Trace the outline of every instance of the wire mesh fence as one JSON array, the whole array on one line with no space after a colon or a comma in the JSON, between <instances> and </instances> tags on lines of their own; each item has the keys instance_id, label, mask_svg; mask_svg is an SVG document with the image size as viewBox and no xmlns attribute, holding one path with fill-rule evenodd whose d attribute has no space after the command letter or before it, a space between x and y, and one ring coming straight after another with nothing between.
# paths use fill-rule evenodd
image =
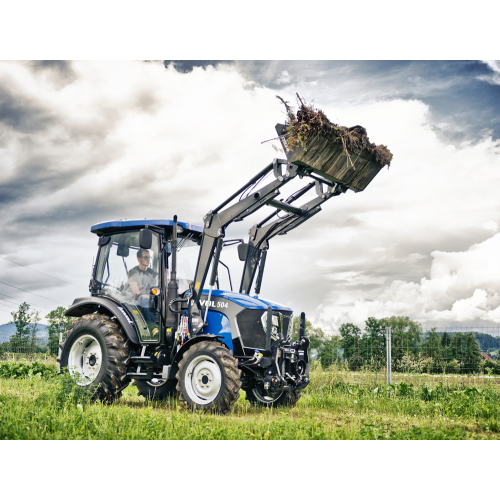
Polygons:
<instances>
[{"instance_id":1,"label":"wire mesh fence","mask_svg":"<svg viewBox=\"0 0 500 500\"><path fill-rule=\"evenodd\" d=\"M11 335L0 333L0 361L11 361L20 362L24 361L47 360L56 359L58 352L59 339L55 336L50 336L42 334L25 336Z\"/></svg>"},{"instance_id":2,"label":"wire mesh fence","mask_svg":"<svg viewBox=\"0 0 500 500\"><path fill-rule=\"evenodd\" d=\"M480 385L487 384L500 384L500 326L489 327L407 328L389 327L374 329L367 328L363 333L359 328L352 326L341 331L325 331L326 339L322 344L311 352L311 357L322 369L325 373L329 373L334 377L351 383L366 384L396 383L403 382L417 384L451 383Z\"/></svg>"},{"instance_id":3,"label":"wire mesh fence","mask_svg":"<svg viewBox=\"0 0 500 500\"><path fill-rule=\"evenodd\" d=\"M326 338L315 348L311 349L310 356L317 370L321 370L332 381L339 380L355 384L377 384L405 382L415 384L454 383L472 385L500 384L500 326L461 327L433 328L427 329L395 326L360 329L351 325L339 331L325 330ZM0 361L15 361L56 360L60 339L53 335L41 334L22 337L0 333Z\"/></svg>"}]
</instances>

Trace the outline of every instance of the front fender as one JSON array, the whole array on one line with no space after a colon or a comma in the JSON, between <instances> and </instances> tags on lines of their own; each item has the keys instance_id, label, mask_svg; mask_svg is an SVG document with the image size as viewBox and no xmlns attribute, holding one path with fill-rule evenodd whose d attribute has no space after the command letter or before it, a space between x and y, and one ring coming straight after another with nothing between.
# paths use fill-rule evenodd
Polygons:
<instances>
[{"instance_id":1,"label":"front fender","mask_svg":"<svg viewBox=\"0 0 500 500\"><path fill-rule=\"evenodd\" d=\"M66 311L65 315L71 317L81 317L87 314L91 314L95 312L102 312L107 311L111 316L115 316L125 332L130 341L136 344L140 344L139 335L135 326L135 325L123 307L111 299L106 297L91 297L79 298L75 299L72 306Z\"/></svg>"},{"instance_id":2,"label":"front fender","mask_svg":"<svg viewBox=\"0 0 500 500\"><path fill-rule=\"evenodd\" d=\"M206 340L217 342L226 347L228 347L219 339L223 337L222 336L210 334L200 334L190 339L180 347L175 356L172 363L168 378L171 379L175 378L175 376L178 370L178 364L182 358L184 353L193 345L202 341L208 341Z\"/></svg>"}]
</instances>

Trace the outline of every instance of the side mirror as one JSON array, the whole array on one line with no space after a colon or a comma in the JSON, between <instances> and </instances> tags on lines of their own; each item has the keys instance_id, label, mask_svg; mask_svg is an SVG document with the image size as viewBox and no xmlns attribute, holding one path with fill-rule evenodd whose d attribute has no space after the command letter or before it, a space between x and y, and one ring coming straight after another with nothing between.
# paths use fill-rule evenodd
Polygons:
<instances>
[{"instance_id":1,"label":"side mirror","mask_svg":"<svg viewBox=\"0 0 500 500\"><path fill-rule=\"evenodd\" d=\"M247 254L248 250L248 244L244 243L242 243L237 246L239 259L241 261L245 261L246 259Z\"/></svg>"},{"instance_id":2,"label":"side mirror","mask_svg":"<svg viewBox=\"0 0 500 500\"><path fill-rule=\"evenodd\" d=\"M128 257L129 255L129 246L125 244L122 243L118 245L117 252L117 256Z\"/></svg>"},{"instance_id":3,"label":"side mirror","mask_svg":"<svg viewBox=\"0 0 500 500\"><path fill-rule=\"evenodd\" d=\"M147 229L141 229L139 233L139 244L142 249L151 249L152 247L152 237L153 235L151 230Z\"/></svg>"}]
</instances>

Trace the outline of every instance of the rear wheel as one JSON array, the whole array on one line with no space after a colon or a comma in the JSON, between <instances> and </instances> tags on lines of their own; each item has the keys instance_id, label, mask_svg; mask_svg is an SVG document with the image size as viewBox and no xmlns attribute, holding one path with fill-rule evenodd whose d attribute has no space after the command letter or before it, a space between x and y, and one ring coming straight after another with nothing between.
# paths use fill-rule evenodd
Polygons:
<instances>
[{"instance_id":1,"label":"rear wheel","mask_svg":"<svg viewBox=\"0 0 500 500\"><path fill-rule=\"evenodd\" d=\"M301 396L301 390L291 391L287 391L283 390L270 393L264 390L260 385L251 389L246 390L246 398L251 404L259 406L276 408L284 406L294 408Z\"/></svg>"},{"instance_id":2,"label":"rear wheel","mask_svg":"<svg viewBox=\"0 0 500 500\"><path fill-rule=\"evenodd\" d=\"M182 360L180 361L176 377L178 381L177 388L180 394L180 400L184 402L187 408L198 409L210 411L217 411L224 413L230 410L239 397L240 381L241 372L238 368L238 363L229 350L217 342L211 341L203 341L194 345L184 353Z\"/></svg>"},{"instance_id":3,"label":"rear wheel","mask_svg":"<svg viewBox=\"0 0 500 500\"><path fill-rule=\"evenodd\" d=\"M126 373L130 357L129 352L129 342L120 325L106 316L97 314L84 315L81 320L77 320L67 332L65 341L60 345L61 354L58 360L61 370L67 369L74 378L77 384L87 389L92 395L92 400L101 400L110 402L121 396L122 391L129 383Z\"/></svg>"},{"instance_id":4,"label":"rear wheel","mask_svg":"<svg viewBox=\"0 0 500 500\"><path fill-rule=\"evenodd\" d=\"M172 397L176 397L178 394L176 388L176 380L159 380L156 383L151 381L135 380L131 384L138 388L138 396L142 396L151 400L163 400Z\"/></svg>"}]
</instances>

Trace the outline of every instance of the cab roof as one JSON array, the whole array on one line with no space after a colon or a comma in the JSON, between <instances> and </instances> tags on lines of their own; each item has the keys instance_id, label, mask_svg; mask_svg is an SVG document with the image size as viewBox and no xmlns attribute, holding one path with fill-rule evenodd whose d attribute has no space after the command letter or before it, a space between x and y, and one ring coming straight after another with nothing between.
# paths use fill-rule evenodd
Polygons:
<instances>
[{"instance_id":1,"label":"cab roof","mask_svg":"<svg viewBox=\"0 0 500 500\"><path fill-rule=\"evenodd\" d=\"M96 224L91 227L91 232L100 236L117 232L143 229L146 224L153 225L165 228L168 231L173 225L173 221L168 219L123 219L103 222ZM185 230L201 234L203 231L203 227L179 221L176 223Z\"/></svg>"}]
</instances>

